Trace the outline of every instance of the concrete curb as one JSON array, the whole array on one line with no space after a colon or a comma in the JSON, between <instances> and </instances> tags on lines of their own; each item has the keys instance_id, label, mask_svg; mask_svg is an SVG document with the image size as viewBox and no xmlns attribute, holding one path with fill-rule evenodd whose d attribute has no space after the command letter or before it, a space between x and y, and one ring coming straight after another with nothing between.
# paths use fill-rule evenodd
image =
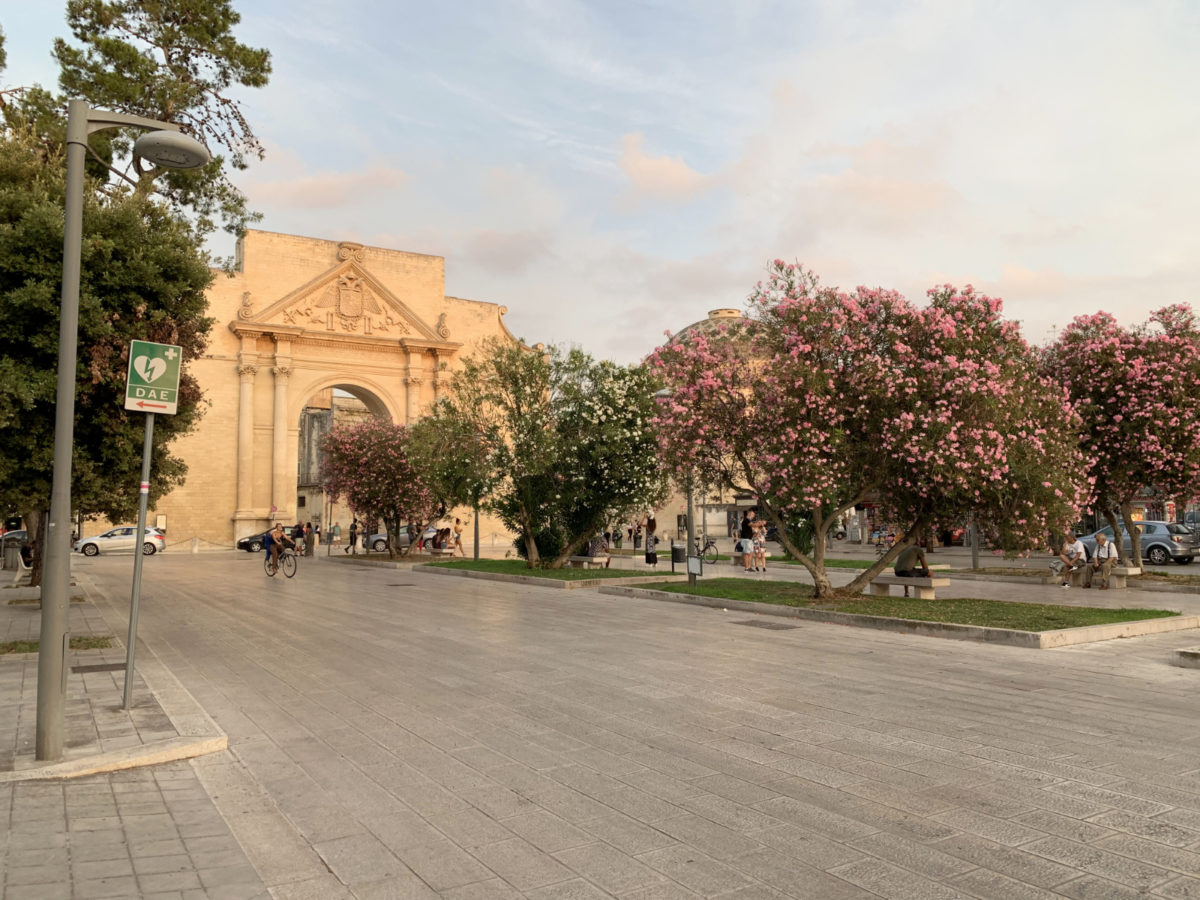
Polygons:
<instances>
[{"instance_id":1,"label":"concrete curb","mask_svg":"<svg viewBox=\"0 0 1200 900\"><path fill-rule=\"evenodd\" d=\"M1200 616L1181 616L1038 632L872 616L806 609L618 586L600 587L600 593L659 601L673 602L834 624L924 636L977 641L1031 649L1050 649L1100 641L1200 628Z\"/></svg>"},{"instance_id":2,"label":"concrete curb","mask_svg":"<svg viewBox=\"0 0 1200 900\"><path fill-rule=\"evenodd\" d=\"M983 575L960 571L953 571L949 574L953 579L968 581L987 581L1000 583L1033 584L1039 585L1046 584L1046 575L1014 576L990 575ZM1174 593L1195 594L1200 593L1200 586L1167 584L1152 582L1138 582L1135 586L1131 585L1126 589L1142 592Z\"/></svg>"},{"instance_id":3,"label":"concrete curb","mask_svg":"<svg viewBox=\"0 0 1200 900\"><path fill-rule=\"evenodd\" d=\"M1200 646L1195 648L1175 650L1171 660L1171 664L1182 667L1200 669Z\"/></svg>"},{"instance_id":4,"label":"concrete curb","mask_svg":"<svg viewBox=\"0 0 1200 900\"><path fill-rule=\"evenodd\" d=\"M436 574L481 579L513 584L532 585L567 590L594 588L609 585L617 586L678 581L683 575L636 576L627 578L584 579L569 581L533 576L522 576L457 569L449 569L439 568L428 563L424 563L414 567Z\"/></svg>"},{"instance_id":5,"label":"concrete curb","mask_svg":"<svg viewBox=\"0 0 1200 900\"><path fill-rule=\"evenodd\" d=\"M160 764L191 758L225 750L227 746L227 737L222 735L202 739L181 737L142 745L132 748L109 751L94 755L33 768L0 773L0 783L71 778Z\"/></svg>"}]
</instances>

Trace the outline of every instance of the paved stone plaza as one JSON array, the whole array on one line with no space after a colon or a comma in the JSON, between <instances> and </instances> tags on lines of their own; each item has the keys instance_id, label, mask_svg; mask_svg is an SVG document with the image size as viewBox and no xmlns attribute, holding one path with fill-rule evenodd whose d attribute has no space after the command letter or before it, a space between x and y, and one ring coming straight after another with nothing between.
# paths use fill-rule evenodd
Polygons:
<instances>
[{"instance_id":1,"label":"paved stone plaza","mask_svg":"<svg viewBox=\"0 0 1200 900\"><path fill-rule=\"evenodd\" d=\"M6 822L5 898L127 897L395 900L399 898L721 900L891 898L899 899L1200 898L1200 722L1196 671L1167 665L1171 651L1199 642L1186 632L1046 652L804 623L780 629L781 620L696 607L312 560L292 580L264 578L261 554L168 554L147 560L140 650L164 663L229 736L229 751L186 762L69 782L29 782L0 787ZM128 557L73 561L113 634L123 635L131 561ZM987 584L985 588L1042 600L1087 593ZM1182 607L1175 597L1158 595L1153 605ZM0 679L19 664L0 660Z\"/></svg>"}]
</instances>

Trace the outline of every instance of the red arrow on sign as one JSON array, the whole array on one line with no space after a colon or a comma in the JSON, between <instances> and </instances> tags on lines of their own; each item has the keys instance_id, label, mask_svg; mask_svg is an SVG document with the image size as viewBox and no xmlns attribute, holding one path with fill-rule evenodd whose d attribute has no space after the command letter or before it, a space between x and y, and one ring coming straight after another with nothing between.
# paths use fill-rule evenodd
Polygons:
<instances>
[{"instance_id":1,"label":"red arrow on sign","mask_svg":"<svg viewBox=\"0 0 1200 900\"><path fill-rule=\"evenodd\" d=\"M152 408L165 409L168 407L164 404L156 404L148 403L144 401L138 401L136 405L143 408Z\"/></svg>"}]
</instances>

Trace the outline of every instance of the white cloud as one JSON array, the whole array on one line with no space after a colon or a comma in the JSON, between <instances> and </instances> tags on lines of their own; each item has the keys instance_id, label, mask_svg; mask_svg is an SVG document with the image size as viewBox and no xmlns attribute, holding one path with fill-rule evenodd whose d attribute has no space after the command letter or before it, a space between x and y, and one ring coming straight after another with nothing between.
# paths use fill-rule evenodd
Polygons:
<instances>
[{"instance_id":1,"label":"white cloud","mask_svg":"<svg viewBox=\"0 0 1200 900\"><path fill-rule=\"evenodd\" d=\"M692 199L711 186L712 180L691 168L680 157L650 156L644 150L645 137L639 133L625 134L621 140L622 150L618 166L629 180L629 187L619 200L620 208L626 211L634 209L644 201L648 199L672 203L682 203Z\"/></svg>"}]
</instances>

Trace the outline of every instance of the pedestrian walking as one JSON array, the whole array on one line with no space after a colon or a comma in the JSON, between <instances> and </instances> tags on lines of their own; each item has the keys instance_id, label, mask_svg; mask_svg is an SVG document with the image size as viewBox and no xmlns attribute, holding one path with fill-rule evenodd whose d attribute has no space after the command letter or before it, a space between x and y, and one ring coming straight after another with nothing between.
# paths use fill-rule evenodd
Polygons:
<instances>
[{"instance_id":1,"label":"pedestrian walking","mask_svg":"<svg viewBox=\"0 0 1200 900\"><path fill-rule=\"evenodd\" d=\"M311 522L306 524L304 547L305 545L304 557L313 557L315 554L315 549L317 537Z\"/></svg>"},{"instance_id":2,"label":"pedestrian walking","mask_svg":"<svg viewBox=\"0 0 1200 900\"><path fill-rule=\"evenodd\" d=\"M465 556L465 551L462 542L463 524L460 519L456 517L454 521L453 532L454 549L457 549L460 556Z\"/></svg>"},{"instance_id":3,"label":"pedestrian walking","mask_svg":"<svg viewBox=\"0 0 1200 900\"><path fill-rule=\"evenodd\" d=\"M658 561L657 550L658 538L656 532L656 519L653 517L649 517L646 522L645 539L645 561L647 565L656 570Z\"/></svg>"},{"instance_id":4,"label":"pedestrian walking","mask_svg":"<svg viewBox=\"0 0 1200 900\"><path fill-rule=\"evenodd\" d=\"M340 521L335 523L331 531L331 546L334 548L341 548L342 545Z\"/></svg>"},{"instance_id":5,"label":"pedestrian walking","mask_svg":"<svg viewBox=\"0 0 1200 900\"><path fill-rule=\"evenodd\" d=\"M358 520L354 519L349 528L349 543L344 553L356 553L356 548L359 526Z\"/></svg>"}]
</instances>

